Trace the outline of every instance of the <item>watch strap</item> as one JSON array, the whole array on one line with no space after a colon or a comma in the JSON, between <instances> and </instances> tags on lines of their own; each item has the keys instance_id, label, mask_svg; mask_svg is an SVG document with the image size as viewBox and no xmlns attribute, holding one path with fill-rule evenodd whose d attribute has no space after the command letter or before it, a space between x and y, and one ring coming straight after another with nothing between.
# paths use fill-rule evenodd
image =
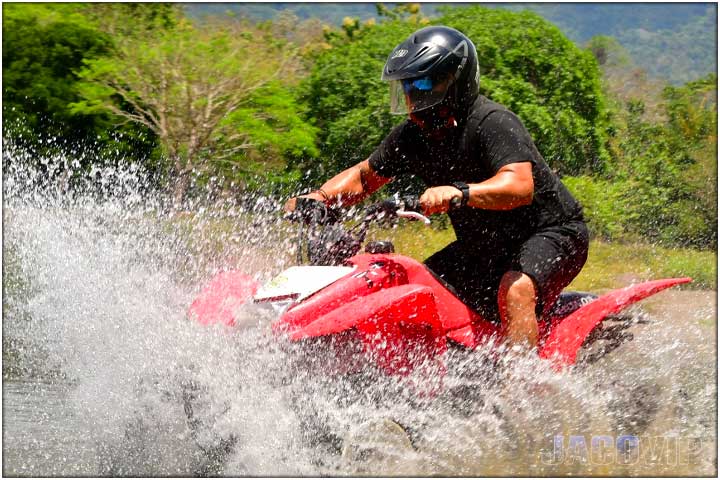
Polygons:
<instances>
[{"instance_id":1,"label":"watch strap","mask_svg":"<svg viewBox=\"0 0 720 480\"><path fill-rule=\"evenodd\" d=\"M461 206L466 206L469 200L470 194L469 189L469 185L463 182L453 182L452 185L456 188L460 190L462 194Z\"/></svg>"}]
</instances>

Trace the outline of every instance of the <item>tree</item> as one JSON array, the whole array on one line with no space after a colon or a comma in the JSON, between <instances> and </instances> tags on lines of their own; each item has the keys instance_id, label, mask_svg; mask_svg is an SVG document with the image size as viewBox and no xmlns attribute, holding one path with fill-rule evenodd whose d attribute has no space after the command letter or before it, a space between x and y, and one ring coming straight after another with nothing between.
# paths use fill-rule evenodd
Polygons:
<instances>
[{"instance_id":1,"label":"tree","mask_svg":"<svg viewBox=\"0 0 720 480\"><path fill-rule=\"evenodd\" d=\"M610 67L617 68L626 68L630 66L632 62L631 58L627 50L613 37L602 35L592 37L588 42L587 47L596 59L599 66L605 70Z\"/></svg>"},{"instance_id":2,"label":"tree","mask_svg":"<svg viewBox=\"0 0 720 480\"><path fill-rule=\"evenodd\" d=\"M212 173L221 163L245 160L248 152L260 149L264 144L253 136L252 130L240 127L254 119L262 119L278 132L291 127L284 118L271 118L260 109L253 110L263 93L274 92L272 85L289 82L298 66L296 59L296 47L284 40L274 39L269 28L242 21L210 21L200 27L181 20L174 29L157 28L135 37L120 37L117 41L113 57L88 60L80 75L85 81L81 88L85 100L74 105L75 111L89 112L110 111L122 122L132 122L145 126L157 135L175 180L173 198L176 206L183 202L194 175ZM313 150L312 142L304 141L307 148Z\"/></svg>"},{"instance_id":3,"label":"tree","mask_svg":"<svg viewBox=\"0 0 720 480\"><path fill-rule=\"evenodd\" d=\"M400 20L422 26L430 23L430 19L422 14L421 9L421 5L418 3L397 4L391 9L381 3L376 3L376 11L380 17L386 17L393 20Z\"/></svg>"},{"instance_id":4,"label":"tree","mask_svg":"<svg viewBox=\"0 0 720 480\"><path fill-rule=\"evenodd\" d=\"M352 39L328 30L326 35L331 47L318 55L308 77L301 87L301 99L307 107L308 119L319 131L318 139L324 162L311 168L316 180L366 158L387 133L401 119L389 113L389 95L387 85L380 80L380 74L388 54L395 45L401 41L415 29L414 25L399 20L375 25L365 25L355 32Z\"/></svg>"},{"instance_id":5,"label":"tree","mask_svg":"<svg viewBox=\"0 0 720 480\"><path fill-rule=\"evenodd\" d=\"M95 23L98 29L113 38L138 36L157 29L169 30L175 27L183 18L182 8L178 4L168 3L88 3L81 7L83 13Z\"/></svg>"}]
</instances>

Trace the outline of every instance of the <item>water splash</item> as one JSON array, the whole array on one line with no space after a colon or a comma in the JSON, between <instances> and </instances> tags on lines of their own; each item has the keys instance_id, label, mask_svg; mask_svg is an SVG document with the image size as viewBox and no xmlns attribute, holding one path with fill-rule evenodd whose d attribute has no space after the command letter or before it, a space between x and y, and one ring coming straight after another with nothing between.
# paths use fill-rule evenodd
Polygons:
<instances>
[{"instance_id":1,"label":"water splash","mask_svg":"<svg viewBox=\"0 0 720 480\"><path fill-rule=\"evenodd\" d=\"M368 374L348 378L326 378L308 371L296 350L273 339L264 329L202 328L186 319L186 309L204 282L220 269L241 268L262 280L290 264L292 247L288 230L273 213L280 205L268 199L191 206L182 216L165 211L162 197L152 194L143 171L134 167L114 167L92 172L69 188L54 171L71 171L78 165L65 157L47 159L41 171L32 169L19 152L6 148L4 195L4 347L6 382L19 374L61 386L70 415L46 419L48 427L58 420L68 424L56 457L46 464L4 465L17 475L120 475L171 476L213 474L233 476L402 475L712 475L715 470L716 379L714 332L689 319L679 336L676 320L660 316L632 327L635 338L593 364L559 374L535 358L481 349L472 353L455 349L448 353L449 371L439 396L418 397L416 386L426 381L423 377L401 382ZM597 436L702 440L692 446L692 463L647 458L635 462L612 446L612 462L592 462L591 438ZM569 437L576 436L575 450L569 453ZM561 438L562 457L557 454L557 438Z\"/></svg>"}]
</instances>

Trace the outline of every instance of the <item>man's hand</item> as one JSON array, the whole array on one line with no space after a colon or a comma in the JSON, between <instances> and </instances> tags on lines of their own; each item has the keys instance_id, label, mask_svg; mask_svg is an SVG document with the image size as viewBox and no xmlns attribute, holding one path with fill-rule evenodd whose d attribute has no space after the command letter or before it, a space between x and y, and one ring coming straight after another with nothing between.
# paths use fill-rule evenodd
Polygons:
<instances>
[{"instance_id":1,"label":"man's hand","mask_svg":"<svg viewBox=\"0 0 720 480\"><path fill-rule=\"evenodd\" d=\"M297 200L297 198L310 198L321 202L325 202L325 199L322 194L317 191L315 191L308 194L297 197L293 197L287 200L283 208L286 212L290 213L295 211Z\"/></svg>"},{"instance_id":2,"label":"man's hand","mask_svg":"<svg viewBox=\"0 0 720 480\"><path fill-rule=\"evenodd\" d=\"M436 187L428 188L422 195L419 200L422 208L425 215L430 215L438 213L445 213L449 211L451 201L455 198L462 199L462 192L457 188L453 186L440 186Z\"/></svg>"}]
</instances>

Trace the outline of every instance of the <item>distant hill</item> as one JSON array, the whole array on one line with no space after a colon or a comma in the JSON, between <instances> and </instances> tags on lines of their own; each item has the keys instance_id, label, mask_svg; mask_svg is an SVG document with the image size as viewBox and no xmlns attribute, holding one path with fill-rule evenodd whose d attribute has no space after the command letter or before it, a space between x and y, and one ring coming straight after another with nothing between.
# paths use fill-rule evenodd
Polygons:
<instances>
[{"instance_id":1,"label":"distant hill","mask_svg":"<svg viewBox=\"0 0 720 480\"><path fill-rule=\"evenodd\" d=\"M685 83L717 71L717 4L703 3L618 3L578 4L565 3L561 4L491 4L512 10L532 10L558 26L570 39L582 45L595 35L606 35L615 37L627 49L635 63L647 71L651 77L663 78L675 84Z\"/></svg>"},{"instance_id":2,"label":"distant hill","mask_svg":"<svg viewBox=\"0 0 720 480\"><path fill-rule=\"evenodd\" d=\"M186 12L192 17L201 17L205 15L221 15L227 12L231 12L237 15L263 20L272 19L279 11L286 10L293 11L301 20L314 17L333 25L340 26L344 17L359 17L363 20L377 17L375 3L191 3L184 4Z\"/></svg>"},{"instance_id":3,"label":"distant hill","mask_svg":"<svg viewBox=\"0 0 720 480\"><path fill-rule=\"evenodd\" d=\"M511 10L530 10L538 13L558 26L572 39L579 42L584 42L596 35L618 36L632 29L642 29L650 31L667 30L677 30L694 19L705 15L710 6L716 10L715 5L704 3L587 3L583 4L571 3L518 3L516 4L488 4L488 6L505 8Z\"/></svg>"},{"instance_id":4,"label":"distant hill","mask_svg":"<svg viewBox=\"0 0 720 480\"><path fill-rule=\"evenodd\" d=\"M712 13L692 20L678 28L673 30L650 31L643 29L631 29L617 36L620 43L626 47L636 62L648 71L651 76L669 79L674 84L686 83L713 72L717 72L717 5L712 5Z\"/></svg>"},{"instance_id":5,"label":"distant hill","mask_svg":"<svg viewBox=\"0 0 720 480\"><path fill-rule=\"evenodd\" d=\"M555 24L571 39L581 45L595 35L615 36L630 53L635 63L647 71L650 76L661 78L675 84L684 83L717 71L717 4L713 3L489 3L483 5L493 8L503 8L515 11L530 9ZM207 15L220 15L229 11L235 14L263 20L273 18L279 11L290 10L302 19L314 17L334 25L340 25L344 17L359 17L362 21L377 16L375 3L193 3L184 5L188 14L197 18ZM422 3L423 13L431 17L437 14L437 8L459 6L463 4L437 3Z\"/></svg>"}]
</instances>

